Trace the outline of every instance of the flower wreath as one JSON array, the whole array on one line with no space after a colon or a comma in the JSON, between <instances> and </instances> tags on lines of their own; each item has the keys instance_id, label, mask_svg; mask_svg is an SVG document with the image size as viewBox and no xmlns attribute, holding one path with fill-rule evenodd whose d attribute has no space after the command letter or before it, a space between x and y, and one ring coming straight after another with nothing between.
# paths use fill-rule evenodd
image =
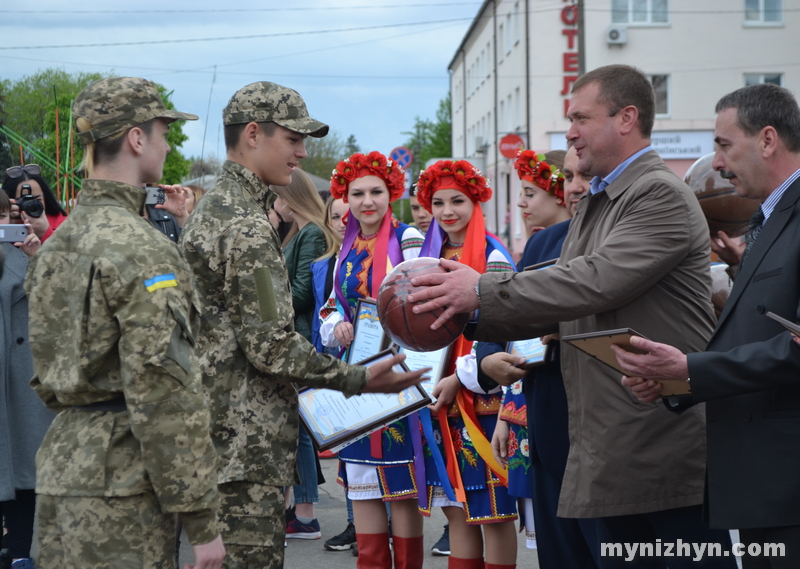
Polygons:
<instances>
[{"instance_id":1,"label":"flower wreath","mask_svg":"<svg viewBox=\"0 0 800 569\"><path fill-rule=\"evenodd\" d=\"M455 162L448 160L440 160L429 167L420 174L416 189L416 196L421 205L430 212L432 196L437 190L453 184L474 202L486 202L491 198L492 194L488 179L483 176L479 170L466 160L460 160Z\"/></svg>"},{"instance_id":2,"label":"flower wreath","mask_svg":"<svg viewBox=\"0 0 800 569\"><path fill-rule=\"evenodd\" d=\"M339 162L332 173L330 191L335 199L342 199L347 203L347 192L349 183L358 178L369 175L377 176L385 182L390 196L390 203L402 196L405 190L405 175L401 166L377 151L373 151L366 155L359 153L355 153L347 159Z\"/></svg>"},{"instance_id":3,"label":"flower wreath","mask_svg":"<svg viewBox=\"0 0 800 569\"><path fill-rule=\"evenodd\" d=\"M517 169L520 179L525 179L529 181L547 192L547 193L556 197L563 202L564 196L564 184L565 178L562 172L558 168L547 163L544 154L538 154L531 150L526 150L520 149L514 167Z\"/></svg>"}]
</instances>

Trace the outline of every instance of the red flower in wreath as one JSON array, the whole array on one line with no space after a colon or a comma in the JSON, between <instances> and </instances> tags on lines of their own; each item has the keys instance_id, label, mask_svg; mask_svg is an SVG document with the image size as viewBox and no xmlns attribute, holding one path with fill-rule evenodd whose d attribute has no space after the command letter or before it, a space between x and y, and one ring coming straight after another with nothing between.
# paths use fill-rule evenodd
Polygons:
<instances>
[{"instance_id":1,"label":"red flower in wreath","mask_svg":"<svg viewBox=\"0 0 800 569\"><path fill-rule=\"evenodd\" d=\"M338 163L331 176L331 193L335 199L343 199L347 203L347 192L350 182L358 178L370 175L376 176L383 180L386 185L392 202L402 196L405 190L405 176L402 167L387 158L379 152L373 151L366 155L359 153L355 153L347 159Z\"/></svg>"},{"instance_id":2,"label":"red flower in wreath","mask_svg":"<svg viewBox=\"0 0 800 569\"><path fill-rule=\"evenodd\" d=\"M564 192L563 187L565 178L562 172L556 167L547 163L544 154L538 154L530 150L526 150L520 149L517 159L514 165L518 172L520 179L527 180L560 200L559 204L564 205Z\"/></svg>"},{"instance_id":3,"label":"red flower in wreath","mask_svg":"<svg viewBox=\"0 0 800 569\"><path fill-rule=\"evenodd\" d=\"M429 167L421 173L417 185L416 197L420 203L427 211L432 212L431 201L434 193L440 189L449 188L456 189L462 192L474 202L486 202L491 198L492 192L487 179L472 164L465 160L461 160L454 162L447 160L440 160Z\"/></svg>"}]
</instances>

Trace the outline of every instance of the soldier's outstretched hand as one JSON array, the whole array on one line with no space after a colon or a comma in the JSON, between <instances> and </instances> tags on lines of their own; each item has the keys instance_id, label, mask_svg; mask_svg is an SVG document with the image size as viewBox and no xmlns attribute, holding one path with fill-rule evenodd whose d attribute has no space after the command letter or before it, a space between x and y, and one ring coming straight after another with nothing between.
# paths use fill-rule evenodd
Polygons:
<instances>
[{"instance_id":1,"label":"soldier's outstretched hand","mask_svg":"<svg viewBox=\"0 0 800 569\"><path fill-rule=\"evenodd\" d=\"M424 375L429 372L432 368L426 368L419 370L405 373L394 371L393 367L401 362L405 359L405 354L400 354L368 366L369 374L369 380L367 384L363 389L363 393L397 393L410 386L419 383Z\"/></svg>"}]
</instances>

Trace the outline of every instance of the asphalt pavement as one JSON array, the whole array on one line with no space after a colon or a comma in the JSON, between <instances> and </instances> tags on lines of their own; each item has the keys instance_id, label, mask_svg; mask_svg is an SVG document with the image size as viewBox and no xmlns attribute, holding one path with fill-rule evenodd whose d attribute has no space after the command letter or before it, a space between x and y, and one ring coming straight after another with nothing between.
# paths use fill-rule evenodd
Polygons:
<instances>
[{"instance_id":1,"label":"asphalt pavement","mask_svg":"<svg viewBox=\"0 0 800 569\"><path fill-rule=\"evenodd\" d=\"M321 461L322 469L326 482L319 487L320 501L315 506L315 513L321 526L322 538L317 540L289 539L285 557L285 569L356 569L356 558L348 551L326 551L323 546L324 541L343 531L347 527L345 497L341 487L336 482L338 459L326 459ZM426 518L424 526L425 556L424 567L430 569L447 569L447 557L433 556L429 550L440 537L446 520L440 508L435 508L430 518ZM518 533L518 567L526 569L539 569L535 551L528 550L525 545L524 535ZM192 555L184 534L182 541L180 568L185 563L191 563Z\"/></svg>"}]
</instances>

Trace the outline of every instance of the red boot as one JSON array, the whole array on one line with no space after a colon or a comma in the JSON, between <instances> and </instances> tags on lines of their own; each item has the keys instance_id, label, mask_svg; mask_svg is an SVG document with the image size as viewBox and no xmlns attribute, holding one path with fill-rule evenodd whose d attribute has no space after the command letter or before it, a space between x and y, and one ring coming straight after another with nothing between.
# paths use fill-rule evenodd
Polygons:
<instances>
[{"instance_id":1,"label":"red boot","mask_svg":"<svg viewBox=\"0 0 800 569\"><path fill-rule=\"evenodd\" d=\"M394 554L394 569L422 569L424 556L423 538L422 536L410 538L405 538L394 536L393 540Z\"/></svg>"},{"instance_id":2,"label":"red boot","mask_svg":"<svg viewBox=\"0 0 800 569\"><path fill-rule=\"evenodd\" d=\"M465 559L453 557L452 554L448 559L448 569L484 569L484 562L483 558Z\"/></svg>"},{"instance_id":3,"label":"red boot","mask_svg":"<svg viewBox=\"0 0 800 569\"><path fill-rule=\"evenodd\" d=\"M363 534L357 533L356 538L358 549L358 556L356 564L357 569L392 569L392 560L391 556L388 532L377 534Z\"/></svg>"}]
</instances>

